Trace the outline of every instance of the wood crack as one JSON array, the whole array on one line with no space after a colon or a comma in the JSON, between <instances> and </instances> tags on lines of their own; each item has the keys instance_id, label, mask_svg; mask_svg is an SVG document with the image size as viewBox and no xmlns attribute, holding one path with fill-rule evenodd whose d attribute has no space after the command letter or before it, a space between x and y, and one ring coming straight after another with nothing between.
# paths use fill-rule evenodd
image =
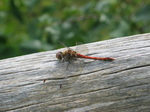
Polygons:
<instances>
[{"instance_id":1,"label":"wood crack","mask_svg":"<svg viewBox=\"0 0 150 112\"><path fill-rule=\"evenodd\" d=\"M15 71L3 73L0 73L0 75L8 75L18 73L22 73L30 71L39 70L41 68L36 68L34 69L30 69L19 71Z\"/></svg>"},{"instance_id":2,"label":"wood crack","mask_svg":"<svg viewBox=\"0 0 150 112\"><path fill-rule=\"evenodd\" d=\"M130 70L138 68L146 67L150 66L150 64L146 64L148 65L143 65L132 67L131 67L124 69L113 72L111 72L111 74L115 74L121 72ZM109 74L104 73L106 74L101 75L104 76Z\"/></svg>"}]
</instances>

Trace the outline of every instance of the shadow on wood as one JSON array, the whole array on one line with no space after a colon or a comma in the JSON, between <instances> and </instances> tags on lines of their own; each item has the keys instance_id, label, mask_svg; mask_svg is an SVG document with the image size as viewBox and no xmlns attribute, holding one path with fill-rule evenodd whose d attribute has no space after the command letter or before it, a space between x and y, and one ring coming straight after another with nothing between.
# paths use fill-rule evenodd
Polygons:
<instances>
[{"instance_id":1,"label":"shadow on wood","mask_svg":"<svg viewBox=\"0 0 150 112\"><path fill-rule=\"evenodd\" d=\"M109 40L93 43L87 44L89 51L88 55L92 56L103 57L111 57L117 60L110 62L93 60L83 59L79 60L75 60L70 64L68 69L66 70L67 62L61 63L56 59L55 54L63 49L32 54L8 59L0 60L0 111L13 111L17 112L24 111L28 112L31 111L43 111L56 112L60 111L79 112L134 112L148 112L150 109L150 33L147 34L137 35ZM44 79L47 82L43 83Z\"/></svg>"}]
</instances>

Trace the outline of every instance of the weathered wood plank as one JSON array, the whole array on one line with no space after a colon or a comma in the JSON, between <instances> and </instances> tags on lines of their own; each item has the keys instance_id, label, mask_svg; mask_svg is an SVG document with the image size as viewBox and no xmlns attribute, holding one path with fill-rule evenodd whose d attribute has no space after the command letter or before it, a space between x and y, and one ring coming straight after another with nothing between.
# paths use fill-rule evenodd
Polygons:
<instances>
[{"instance_id":1,"label":"weathered wood plank","mask_svg":"<svg viewBox=\"0 0 150 112\"><path fill-rule=\"evenodd\" d=\"M89 51L88 55L94 56L107 57L111 57L117 59L112 62L89 60L80 59L80 61L76 60L70 64L68 69L66 70L67 62L63 63L59 62L55 57L55 54L63 49L32 54L8 59L0 60L0 111L13 111L17 112L24 111L45 111L56 112L60 111L87 112L130 112L149 112L150 108L150 33L146 33L148 34L137 35L109 40L88 44L87 44ZM45 83L43 83L43 79L47 79ZM60 89L60 84L62 86Z\"/></svg>"}]
</instances>

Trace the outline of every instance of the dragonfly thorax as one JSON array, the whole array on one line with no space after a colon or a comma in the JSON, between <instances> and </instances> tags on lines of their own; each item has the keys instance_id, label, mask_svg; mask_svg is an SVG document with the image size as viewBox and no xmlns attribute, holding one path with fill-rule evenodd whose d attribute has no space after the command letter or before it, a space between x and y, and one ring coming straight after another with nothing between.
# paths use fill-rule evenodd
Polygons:
<instances>
[{"instance_id":1,"label":"dragonfly thorax","mask_svg":"<svg viewBox=\"0 0 150 112\"><path fill-rule=\"evenodd\" d=\"M74 59L78 57L77 54L77 52L73 50L69 50L71 49L67 50L63 52L59 52L56 54L56 58L60 60L65 61L72 59Z\"/></svg>"}]
</instances>

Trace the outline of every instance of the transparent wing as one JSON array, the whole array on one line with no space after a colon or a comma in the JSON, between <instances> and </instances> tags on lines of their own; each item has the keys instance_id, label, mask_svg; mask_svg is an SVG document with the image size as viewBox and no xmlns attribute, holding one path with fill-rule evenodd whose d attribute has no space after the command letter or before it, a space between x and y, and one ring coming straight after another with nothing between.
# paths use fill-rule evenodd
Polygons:
<instances>
[{"instance_id":1,"label":"transparent wing","mask_svg":"<svg viewBox=\"0 0 150 112\"><path fill-rule=\"evenodd\" d=\"M76 52L81 54L86 55L88 54L88 47L86 45L82 44L83 45L77 45L75 49Z\"/></svg>"},{"instance_id":2,"label":"transparent wing","mask_svg":"<svg viewBox=\"0 0 150 112\"><path fill-rule=\"evenodd\" d=\"M58 42L68 49L72 50L74 50L70 48L60 41Z\"/></svg>"}]
</instances>

